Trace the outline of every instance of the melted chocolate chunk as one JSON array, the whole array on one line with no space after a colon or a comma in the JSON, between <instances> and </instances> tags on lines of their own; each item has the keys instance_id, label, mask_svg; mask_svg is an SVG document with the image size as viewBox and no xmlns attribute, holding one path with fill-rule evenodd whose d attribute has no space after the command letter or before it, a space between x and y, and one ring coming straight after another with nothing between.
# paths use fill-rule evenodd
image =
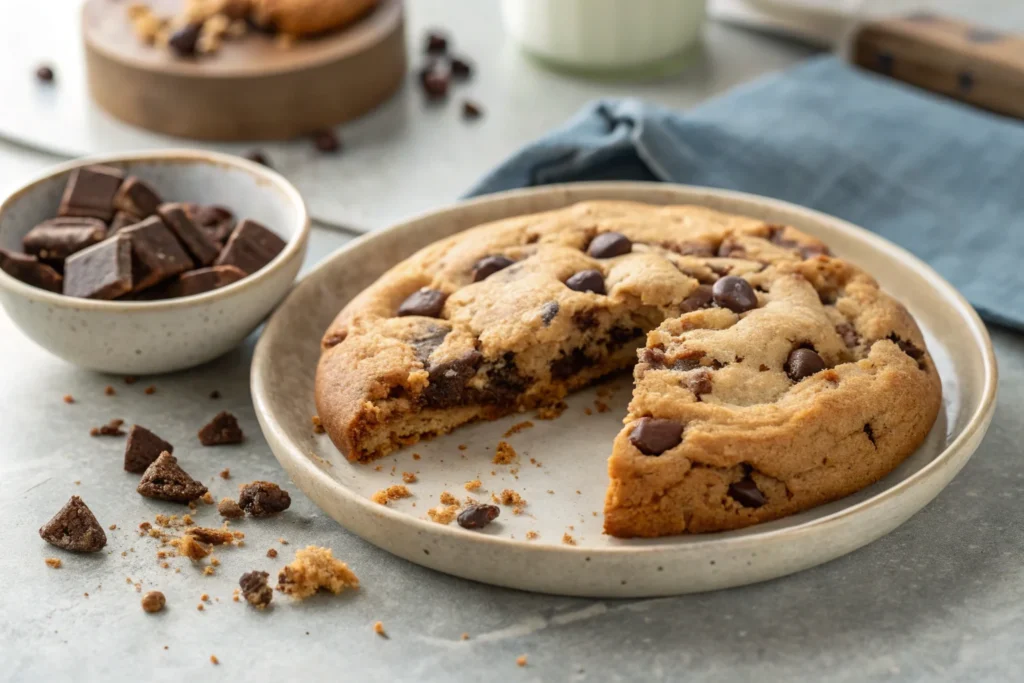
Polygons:
<instances>
[{"instance_id":1,"label":"melted chocolate chunk","mask_svg":"<svg viewBox=\"0 0 1024 683\"><path fill-rule=\"evenodd\" d=\"M754 481L749 477L731 484L728 488L728 494L742 506L750 508L758 508L765 504L766 500L763 494L757 487Z\"/></svg>"},{"instance_id":2,"label":"melted chocolate chunk","mask_svg":"<svg viewBox=\"0 0 1024 683\"><path fill-rule=\"evenodd\" d=\"M399 307L397 313L398 317L409 316L417 316L439 318L448 295L440 291L427 288L422 288L405 299Z\"/></svg>"},{"instance_id":3,"label":"melted chocolate chunk","mask_svg":"<svg viewBox=\"0 0 1024 683\"><path fill-rule=\"evenodd\" d=\"M614 257L630 253L632 249L632 243L625 235L615 232L607 232L599 234L593 238L587 248L587 252L591 257L601 259Z\"/></svg>"},{"instance_id":4,"label":"melted chocolate chunk","mask_svg":"<svg viewBox=\"0 0 1024 683\"><path fill-rule=\"evenodd\" d=\"M514 261L502 255L493 255L482 258L474 264L472 274L474 282L482 281L491 275L512 265Z\"/></svg>"},{"instance_id":5,"label":"melted chocolate chunk","mask_svg":"<svg viewBox=\"0 0 1024 683\"><path fill-rule=\"evenodd\" d=\"M543 305L541 309L541 317L542 323L545 327L549 325L557 315L560 309L560 304L556 301L551 301Z\"/></svg>"},{"instance_id":6,"label":"melted chocolate chunk","mask_svg":"<svg viewBox=\"0 0 1024 683\"><path fill-rule=\"evenodd\" d=\"M886 338L889 340L897 344L902 351L913 359L920 362L924 356L924 351L916 346L912 342L901 339L896 333L892 333Z\"/></svg>"},{"instance_id":7,"label":"melted chocolate chunk","mask_svg":"<svg viewBox=\"0 0 1024 683\"><path fill-rule=\"evenodd\" d=\"M601 295L606 294L605 281L601 272L593 269L578 272L569 277L564 283L569 289L579 292L592 292Z\"/></svg>"},{"instance_id":8,"label":"melted chocolate chunk","mask_svg":"<svg viewBox=\"0 0 1024 683\"><path fill-rule=\"evenodd\" d=\"M799 348L792 351L789 356L784 368L787 374L793 382L798 382L805 378L809 377L825 369L826 365L823 359L814 350L806 348Z\"/></svg>"},{"instance_id":9,"label":"melted chocolate chunk","mask_svg":"<svg viewBox=\"0 0 1024 683\"><path fill-rule=\"evenodd\" d=\"M468 381L474 377L483 359L483 355L474 349L455 359L437 364L428 368L428 377L429 383L422 395L423 400L428 407L435 408L446 408L466 404L470 397L466 385Z\"/></svg>"},{"instance_id":10,"label":"melted chocolate chunk","mask_svg":"<svg viewBox=\"0 0 1024 683\"><path fill-rule=\"evenodd\" d=\"M712 294L715 303L736 313L742 313L757 308L758 302L756 294L751 286L744 278L736 276L727 276L716 281L712 288Z\"/></svg>"},{"instance_id":11,"label":"melted chocolate chunk","mask_svg":"<svg viewBox=\"0 0 1024 683\"><path fill-rule=\"evenodd\" d=\"M50 544L65 550L76 552L97 552L105 546L107 540L102 527L86 504L77 496L73 496L39 531L40 536Z\"/></svg>"},{"instance_id":12,"label":"melted chocolate chunk","mask_svg":"<svg viewBox=\"0 0 1024 683\"><path fill-rule=\"evenodd\" d=\"M713 302L712 286L705 284L701 284L680 304L680 313L688 313L693 311L710 307Z\"/></svg>"},{"instance_id":13,"label":"melted chocolate chunk","mask_svg":"<svg viewBox=\"0 0 1024 683\"><path fill-rule=\"evenodd\" d=\"M482 403L489 403L501 406L507 406L513 404L529 383L519 372L515 360L515 353L506 351L500 362L489 368L487 385L484 389L473 392L473 398Z\"/></svg>"},{"instance_id":14,"label":"melted chocolate chunk","mask_svg":"<svg viewBox=\"0 0 1024 683\"><path fill-rule=\"evenodd\" d=\"M680 444L682 440L683 426L673 420L644 417L637 421L629 437L630 442L644 455L658 456Z\"/></svg>"}]
</instances>

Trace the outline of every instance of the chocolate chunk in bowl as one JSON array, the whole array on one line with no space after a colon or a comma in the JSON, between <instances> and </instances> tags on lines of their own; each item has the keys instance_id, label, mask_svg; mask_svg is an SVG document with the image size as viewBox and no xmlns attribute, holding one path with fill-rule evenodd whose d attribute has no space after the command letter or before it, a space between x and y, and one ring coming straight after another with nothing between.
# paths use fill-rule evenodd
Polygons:
<instances>
[{"instance_id":1,"label":"chocolate chunk in bowl","mask_svg":"<svg viewBox=\"0 0 1024 683\"><path fill-rule=\"evenodd\" d=\"M108 240L94 245L75 254L65 261L64 294L71 297L99 299L114 299L131 291L134 283L132 265L132 243L127 236L120 234Z\"/></svg>"},{"instance_id":2,"label":"chocolate chunk in bowl","mask_svg":"<svg viewBox=\"0 0 1024 683\"><path fill-rule=\"evenodd\" d=\"M214 263L218 265L233 265L249 275L256 272L265 266L283 250L285 243L278 236L256 221L245 219L238 224Z\"/></svg>"}]
</instances>

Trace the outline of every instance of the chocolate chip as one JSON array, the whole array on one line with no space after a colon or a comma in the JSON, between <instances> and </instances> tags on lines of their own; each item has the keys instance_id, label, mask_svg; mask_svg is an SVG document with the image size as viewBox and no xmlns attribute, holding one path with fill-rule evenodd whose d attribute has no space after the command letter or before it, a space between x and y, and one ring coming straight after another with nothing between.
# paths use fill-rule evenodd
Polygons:
<instances>
[{"instance_id":1,"label":"chocolate chip","mask_svg":"<svg viewBox=\"0 0 1024 683\"><path fill-rule=\"evenodd\" d=\"M246 273L234 266L224 265L193 270L183 273L160 289L158 298L177 298L205 293L221 288L238 281L246 277Z\"/></svg>"},{"instance_id":2,"label":"chocolate chip","mask_svg":"<svg viewBox=\"0 0 1024 683\"><path fill-rule=\"evenodd\" d=\"M483 111L480 105L470 100L464 100L462 106L462 118L466 120L474 120L479 118L483 115Z\"/></svg>"},{"instance_id":3,"label":"chocolate chip","mask_svg":"<svg viewBox=\"0 0 1024 683\"><path fill-rule=\"evenodd\" d=\"M40 82L48 83L52 83L55 78L54 70L49 65L42 65L37 68L35 75Z\"/></svg>"},{"instance_id":4,"label":"chocolate chip","mask_svg":"<svg viewBox=\"0 0 1024 683\"><path fill-rule=\"evenodd\" d=\"M856 347L860 342L860 337L852 325L848 323L842 323L836 326L836 331L843 340L846 346L851 349Z\"/></svg>"},{"instance_id":5,"label":"chocolate chip","mask_svg":"<svg viewBox=\"0 0 1024 683\"><path fill-rule=\"evenodd\" d=\"M448 45L447 35L435 30L427 33L425 43L425 52L429 54L438 55L446 53Z\"/></svg>"},{"instance_id":6,"label":"chocolate chip","mask_svg":"<svg viewBox=\"0 0 1024 683\"><path fill-rule=\"evenodd\" d=\"M430 325L422 333L410 339L410 343L418 360L425 364L435 349L439 347L447 336L451 331L451 327L436 325Z\"/></svg>"},{"instance_id":7,"label":"chocolate chip","mask_svg":"<svg viewBox=\"0 0 1024 683\"><path fill-rule=\"evenodd\" d=\"M269 159L263 151L259 150L250 150L243 155L244 158L255 163L257 163L267 167L272 167Z\"/></svg>"},{"instance_id":8,"label":"chocolate chip","mask_svg":"<svg viewBox=\"0 0 1024 683\"><path fill-rule=\"evenodd\" d=\"M276 234L262 225L251 219L244 219L238 223L223 249L214 261L214 265L234 265L247 274L255 273L271 262L286 246L285 242Z\"/></svg>"},{"instance_id":9,"label":"chocolate chip","mask_svg":"<svg viewBox=\"0 0 1024 683\"><path fill-rule=\"evenodd\" d=\"M124 471L141 474L164 452L173 453L173 446L144 427L134 424L128 435L124 457Z\"/></svg>"},{"instance_id":10,"label":"chocolate chip","mask_svg":"<svg viewBox=\"0 0 1024 683\"><path fill-rule=\"evenodd\" d=\"M736 313L740 313L751 310L757 307L758 301L756 294L748 282L740 276L727 276L716 281L712 288L712 295L715 303Z\"/></svg>"},{"instance_id":11,"label":"chocolate chip","mask_svg":"<svg viewBox=\"0 0 1024 683\"><path fill-rule=\"evenodd\" d=\"M873 444L871 445L876 445L873 429L869 423L865 423L863 427L863 431L869 440Z\"/></svg>"},{"instance_id":12,"label":"chocolate chip","mask_svg":"<svg viewBox=\"0 0 1024 683\"><path fill-rule=\"evenodd\" d=\"M342 146L339 138L332 130L322 130L313 133L312 137L314 145L318 151L325 153L334 153L339 151Z\"/></svg>"},{"instance_id":13,"label":"chocolate chip","mask_svg":"<svg viewBox=\"0 0 1024 683\"><path fill-rule=\"evenodd\" d=\"M680 444L682 440L683 426L674 420L645 417L637 421L629 437L630 442L643 454L658 456Z\"/></svg>"},{"instance_id":14,"label":"chocolate chip","mask_svg":"<svg viewBox=\"0 0 1024 683\"><path fill-rule=\"evenodd\" d=\"M136 177L130 175L121 185L113 199L115 209L137 216L139 220L155 214L162 201L159 195L150 185Z\"/></svg>"},{"instance_id":15,"label":"chocolate chip","mask_svg":"<svg viewBox=\"0 0 1024 683\"><path fill-rule=\"evenodd\" d=\"M784 367L787 374L794 382L798 382L805 378L813 375L825 369L826 365L822 358L815 351L805 348L799 348L793 350L789 355Z\"/></svg>"},{"instance_id":16,"label":"chocolate chip","mask_svg":"<svg viewBox=\"0 0 1024 683\"><path fill-rule=\"evenodd\" d=\"M889 340L897 344L901 350L913 359L919 361L923 358L924 354L923 350L917 347L912 342L901 339L896 333L892 333L886 338Z\"/></svg>"},{"instance_id":17,"label":"chocolate chip","mask_svg":"<svg viewBox=\"0 0 1024 683\"><path fill-rule=\"evenodd\" d=\"M255 481L245 485L241 489L238 502L239 506L250 516L260 518L272 516L284 511L290 507L291 501L289 494L275 483L264 481Z\"/></svg>"},{"instance_id":18,"label":"chocolate chip","mask_svg":"<svg viewBox=\"0 0 1024 683\"><path fill-rule=\"evenodd\" d=\"M750 508L758 508L765 504L766 500L763 494L757 487L755 483L751 478L747 477L737 482L730 484L728 488L728 494L742 506Z\"/></svg>"},{"instance_id":19,"label":"chocolate chip","mask_svg":"<svg viewBox=\"0 0 1024 683\"><path fill-rule=\"evenodd\" d=\"M601 295L606 294L604 277L600 271L590 269L578 272L569 277L564 283L569 289L579 292L592 292Z\"/></svg>"},{"instance_id":20,"label":"chocolate chip","mask_svg":"<svg viewBox=\"0 0 1024 683\"><path fill-rule=\"evenodd\" d=\"M468 529L481 529L485 527L500 515L500 510L498 506L489 504L477 504L469 506L460 512L457 518L457 523L462 527Z\"/></svg>"},{"instance_id":21,"label":"chocolate chip","mask_svg":"<svg viewBox=\"0 0 1024 683\"><path fill-rule=\"evenodd\" d=\"M615 232L607 232L599 234L593 238L588 246L587 252L591 257L598 258L610 258L630 253L632 249L632 243L625 235Z\"/></svg>"},{"instance_id":22,"label":"chocolate chip","mask_svg":"<svg viewBox=\"0 0 1024 683\"><path fill-rule=\"evenodd\" d=\"M168 45L177 56L185 58L195 56L202 25L198 23L192 23L183 27L172 33L168 41Z\"/></svg>"},{"instance_id":23,"label":"chocolate chip","mask_svg":"<svg viewBox=\"0 0 1024 683\"><path fill-rule=\"evenodd\" d=\"M98 218L105 223L113 217L114 211L113 200L124 178L122 171L112 167L96 165L73 170L62 195L57 216L72 216Z\"/></svg>"},{"instance_id":24,"label":"chocolate chip","mask_svg":"<svg viewBox=\"0 0 1024 683\"><path fill-rule=\"evenodd\" d=\"M697 287L688 297L680 303L680 313L688 313L697 310L707 308L711 305L714 299L713 294L713 290L711 285L702 284Z\"/></svg>"},{"instance_id":25,"label":"chocolate chip","mask_svg":"<svg viewBox=\"0 0 1024 683\"><path fill-rule=\"evenodd\" d=\"M158 211L158 215L188 251L198 264L205 266L212 264L214 260L218 258L219 246L192 222L183 204L179 203L160 204ZM238 265L235 263L218 263L218 265ZM247 273L256 271L245 270Z\"/></svg>"},{"instance_id":26,"label":"chocolate chip","mask_svg":"<svg viewBox=\"0 0 1024 683\"><path fill-rule=\"evenodd\" d=\"M133 266L133 291L137 292L153 286L192 268L195 264L174 234L159 216L151 216L135 226L125 228L117 233L117 238L128 240L134 257Z\"/></svg>"},{"instance_id":27,"label":"chocolate chip","mask_svg":"<svg viewBox=\"0 0 1024 683\"><path fill-rule=\"evenodd\" d=\"M545 327L550 325L550 324L557 315L560 309L560 304L556 301L551 301L544 304L541 308L541 317L542 323Z\"/></svg>"},{"instance_id":28,"label":"chocolate chip","mask_svg":"<svg viewBox=\"0 0 1024 683\"><path fill-rule=\"evenodd\" d=\"M477 350L471 350L454 359L431 365L428 369L428 386L424 389L422 397L427 406L433 408L447 408L461 405L467 402L467 382L476 375L477 369L484 358Z\"/></svg>"},{"instance_id":29,"label":"chocolate chip","mask_svg":"<svg viewBox=\"0 0 1024 683\"><path fill-rule=\"evenodd\" d=\"M35 287L58 293L62 293L63 283L63 277L55 270L47 264L40 263L35 256L16 253L0 249L0 269L18 280Z\"/></svg>"},{"instance_id":30,"label":"chocolate chip","mask_svg":"<svg viewBox=\"0 0 1024 683\"><path fill-rule=\"evenodd\" d=\"M102 299L113 299L129 292L133 289L132 248L130 240L120 233L118 235L76 253L66 260L63 293L68 296L83 298Z\"/></svg>"},{"instance_id":31,"label":"chocolate chip","mask_svg":"<svg viewBox=\"0 0 1024 683\"><path fill-rule=\"evenodd\" d=\"M572 316L572 323L581 331L586 331L599 325L598 317L595 310L587 308L575 311Z\"/></svg>"},{"instance_id":32,"label":"chocolate chip","mask_svg":"<svg viewBox=\"0 0 1024 683\"><path fill-rule=\"evenodd\" d=\"M86 504L77 496L72 496L68 502L44 525L39 530L40 537L50 544L65 550L76 552L97 552L106 545L106 537L102 527Z\"/></svg>"},{"instance_id":33,"label":"chocolate chip","mask_svg":"<svg viewBox=\"0 0 1024 683\"><path fill-rule=\"evenodd\" d=\"M593 365L594 361L588 357L583 349L577 348L550 363L550 371L552 379L561 381L567 379L576 375L584 369Z\"/></svg>"},{"instance_id":34,"label":"chocolate chip","mask_svg":"<svg viewBox=\"0 0 1024 683\"><path fill-rule=\"evenodd\" d=\"M408 316L439 317L443 309L447 295L440 291L427 288L422 288L405 299L399 307L397 313L399 317Z\"/></svg>"},{"instance_id":35,"label":"chocolate chip","mask_svg":"<svg viewBox=\"0 0 1024 683\"><path fill-rule=\"evenodd\" d=\"M434 69L424 74L421 80L421 83L428 98L432 100L439 100L447 97L449 84L449 77L445 74Z\"/></svg>"},{"instance_id":36,"label":"chocolate chip","mask_svg":"<svg viewBox=\"0 0 1024 683\"><path fill-rule=\"evenodd\" d=\"M145 497L181 503L186 503L202 497L207 491L207 487L195 480L182 469L177 463L177 459L169 453L164 452L147 468L142 477L137 488L137 492Z\"/></svg>"},{"instance_id":37,"label":"chocolate chip","mask_svg":"<svg viewBox=\"0 0 1024 683\"><path fill-rule=\"evenodd\" d=\"M252 571L242 575L239 581L239 585L242 591L242 595L249 604L258 609L264 609L271 603L273 596L273 589L268 585L268 581L269 574L264 571Z\"/></svg>"},{"instance_id":38,"label":"chocolate chip","mask_svg":"<svg viewBox=\"0 0 1024 683\"><path fill-rule=\"evenodd\" d=\"M702 370L693 374L688 380L688 385L691 391L698 397L712 392L713 387L710 370Z\"/></svg>"},{"instance_id":39,"label":"chocolate chip","mask_svg":"<svg viewBox=\"0 0 1024 683\"><path fill-rule=\"evenodd\" d=\"M210 446L236 444L243 441L244 435L235 416L227 411L221 411L210 422L199 430L198 437L203 446Z\"/></svg>"},{"instance_id":40,"label":"chocolate chip","mask_svg":"<svg viewBox=\"0 0 1024 683\"><path fill-rule=\"evenodd\" d=\"M512 265L514 261L502 255L493 255L482 258L473 265L473 282L478 282L483 280L491 275Z\"/></svg>"},{"instance_id":41,"label":"chocolate chip","mask_svg":"<svg viewBox=\"0 0 1024 683\"><path fill-rule=\"evenodd\" d=\"M472 74L472 66L469 62L462 58L456 57L452 57L450 63L450 70L453 77L464 80L469 78Z\"/></svg>"}]
</instances>

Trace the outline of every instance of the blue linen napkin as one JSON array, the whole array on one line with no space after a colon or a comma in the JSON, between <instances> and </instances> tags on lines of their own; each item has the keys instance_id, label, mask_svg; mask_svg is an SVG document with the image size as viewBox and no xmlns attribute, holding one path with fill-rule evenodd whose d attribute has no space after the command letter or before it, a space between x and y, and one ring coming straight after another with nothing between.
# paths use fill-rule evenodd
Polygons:
<instances>
[{"instance_id":1,"label":"blue linen napkin","mask_svg":"<svg viewBox=\"0 0 1024 683\"><path fill-rule=\"evenodd\" d=\"M738 88L684 113L630 99L592 102L563 127L519 151L470 190L471 196L525 186L592 180L656 180L735 189L782 199L841 217L896 242L928 262L964 294L986 320L1024 330L1024 125L857 69L833 57L821 57Z\"/></svg>"}]
</instances>

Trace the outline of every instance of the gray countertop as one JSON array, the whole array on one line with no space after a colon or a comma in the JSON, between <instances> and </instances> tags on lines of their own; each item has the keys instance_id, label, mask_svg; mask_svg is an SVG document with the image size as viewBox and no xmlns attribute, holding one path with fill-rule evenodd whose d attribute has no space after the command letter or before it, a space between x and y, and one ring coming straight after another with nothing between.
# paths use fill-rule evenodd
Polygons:
<instances>
[{"instance_id":1,"label":"gray countertop","mask_svg":"<svg viewBox=\"0 0 1024 683\"><path fill-rule=\"evenodd\" d=\"M1024 474L1018 462L1024 431L1018 408L1024 398L1024 337L993 328L1001 376L999 405L986 441L958 477L932 504L883 540L824 566L764 584L709 594L640 601L601 601L543 596L493 588L439 574L390 556L340 528L290 485L260 435L247 389L252 343L202 368L127 385L119 378L75 369L35 347L0 312L0 434L0 576L0 680L178 681L209 675L235 680L624 680L895 681L1015 679L1024 663L1024 510ZM273 521L239 521L247 545L217 551L221 564L214 576L203 576L182 558L171 558L168 570L158 566L155 541L137 535L138 523L181 508L140 498L133 490L137 478L120 470L124 439L90 438L88 429L116 417L143 425L172 442L193 475L209 485L215 497L234 494L237 483L263 478L282 483L294 496L291 510ZM363 580L360 591L336 597L325 594L295 605L278 594L276 607L261 614L230 599L240 573L258 568L275 573L302 545L329 545ZM710 27L703 66L659 86L686 90L693 99L807 55L804 49L725 27ZM92 556L71 556L42 543L36 531L73 493L83 497L105 527L114 524L106 551ZM193 434L221 408L237 413L249 438L242 446L202 449ZM591 96L593 84L575 90L571 78L565 81L557 109L542 100L519 103L517 114L542 129ZM0 185L8 189L56 159L0 142ZM529 138L485 125L487 165ZM349 239L336 231L316 229L311 242L307 268ZM155 617L141 611L134 583L166 593L169 608ZM553 79L507 53L475 56L499 69L512 58L519 78ZM386 200L405 212L419 210L421 202L391 188ZM200 506L196 520L214 525L220 520L211 507ZM55 555L64 559L63 569L49 569L42 560ZM364 172L387 177L390 159ZM371 625L382 620L391 639L375 636ZM453 180L438 205L463 189ZM202 611L195 609L203 592L212 598ZM629 87L612 84L609 93L631 92ZM227 466L233 474L228 482L216 475ZM514 660L525 653L529 664L520 669ZM67 406L61 398L70 392L77 402Z\"/></svg>"}]
</instances>

